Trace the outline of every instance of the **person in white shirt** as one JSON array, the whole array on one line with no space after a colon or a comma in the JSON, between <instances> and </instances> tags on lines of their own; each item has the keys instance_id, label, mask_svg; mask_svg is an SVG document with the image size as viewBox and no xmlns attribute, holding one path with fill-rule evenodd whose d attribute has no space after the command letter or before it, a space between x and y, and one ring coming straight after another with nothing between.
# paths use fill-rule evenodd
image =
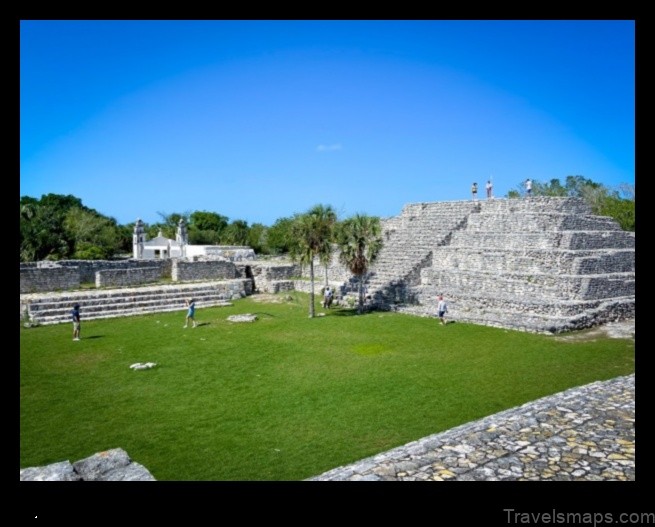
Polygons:
<instances>
[{"instance_id":1,"label":"person in white shirt","mask_svg":"<svg viewBox=\"0 0 655 527\"><path fill-rule=\"evenodd\" d=\"M439 295L438 299L439 299L438 305L437 307L438 315L441 321L441 324L444 325L447 323L445 319L445 315L448 311L448 307L446 301L444 300L442 295Z\"/></svg>"}]
</instances>

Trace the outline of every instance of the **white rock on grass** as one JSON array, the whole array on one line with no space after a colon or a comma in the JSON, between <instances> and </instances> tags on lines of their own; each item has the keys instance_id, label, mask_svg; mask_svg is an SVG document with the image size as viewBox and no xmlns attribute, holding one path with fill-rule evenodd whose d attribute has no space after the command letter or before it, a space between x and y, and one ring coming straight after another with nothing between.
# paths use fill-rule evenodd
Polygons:
<instances>
[{"instance_id":1,"label":"white rock on grass","mask_svg":"<svg viewBox=\"0 0 655 527\"><path fill-rule=\"evenodd\" d=\"M131 369L136 370L134 371L139 370L150 369L156 366L157 364L153 362L149 362L145 363L135 363L129 366Z\"/></svg>"},{"instance_id":2,"label":"white rock on grass","mask_svg":"<svg viewBox=\"0 0 655 527\"><path fill-rule=\"evenodd\" d=\"M253 322L257 320L257 316L252 314L248 314L232 315L227 317L227 320L231 322Z\"/></svg>"}]
</instances>

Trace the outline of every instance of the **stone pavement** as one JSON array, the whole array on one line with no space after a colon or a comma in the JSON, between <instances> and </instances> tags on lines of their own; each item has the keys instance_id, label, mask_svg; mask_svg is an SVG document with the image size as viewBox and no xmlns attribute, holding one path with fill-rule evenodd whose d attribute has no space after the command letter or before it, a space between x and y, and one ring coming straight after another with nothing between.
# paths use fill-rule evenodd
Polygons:
<instances>
[{"instance_id":1,"label":"stone pavement","mask_svg":"<svg viewBox=\"0 0 655 527\"><path fill-rule=\"evenodd\" d=\"M564 391L416 441L346 466L336 468L307 480L312 481L469 481L574 480L635 481L635 379L633 374Z\"/></svg>"}]
</instances>

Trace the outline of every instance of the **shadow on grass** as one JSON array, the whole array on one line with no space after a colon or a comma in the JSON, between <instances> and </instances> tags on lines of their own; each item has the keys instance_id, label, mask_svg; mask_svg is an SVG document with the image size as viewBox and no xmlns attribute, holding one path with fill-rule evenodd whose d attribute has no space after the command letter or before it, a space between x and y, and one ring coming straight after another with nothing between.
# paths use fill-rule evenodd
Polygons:
<instances>
[{"instance_id":1,"label":"shadow on grass","mask_svg":"<svg viewBox=\"0 0 655 527\"><path fill-rule=\"evenodd\" d=\"M333 316L358 316L358 314L357 309L356 309L342 308L344 309L339 309L335 310L331 309L326 312L329 313ZM359 316L363 316L368 314L370 313L364 312Z\"/></svg>"},{"instance_id":2,"label":"shadow on grass","mask_svg":"<svg viewBox=\"0 0 655 527\"><path fill-rule=\"evenodd\" d=\"M251 314L259 317L262 316L262 317L277 318L277 315L275 315L265 312L252 312Z\"/></svg>"},{"instance_id":3,"label":"shadow on grass","mask_svg":"<svg viewBox=\"0 0 655 527\"><path fill-rule=\"evenodd\" d=\"M88 340L95 339L104 338L104 335L94 335L90 336L87 336L81 337L81 340Z\"/></svg>"}]
</instances>

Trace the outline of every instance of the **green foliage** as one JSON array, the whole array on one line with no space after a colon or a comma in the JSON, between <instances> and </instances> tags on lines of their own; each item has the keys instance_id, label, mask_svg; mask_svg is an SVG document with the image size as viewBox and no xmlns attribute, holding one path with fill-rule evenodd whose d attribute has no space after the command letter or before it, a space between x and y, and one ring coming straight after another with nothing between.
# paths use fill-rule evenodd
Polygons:
<instances>
[{"instance_id":1,"label":"green foliage","mask_svg":"<svg viewBox=\"0 0 655 527\"><path fill-rule=\"evenodd\" d=\"M100 255L104 258L110 258L122 245L120 230L114 219L102 215L96 211L84 206L79 198L70 195L66 196L53 194L43 195L40 200L27 196L20 197L20 248L19 253L21 261L33 261L45 259L56 260L77 257L79 253ZM91 251L91 245L96 248Z\"/></svg>"},{"instance_id":2,"label":"green foliage","mask_svg":"<svg viewBox=\"0 0 655 527\"><path fill-rule=\"evenodd\" d=\"M231 245L244 246L248 244L248 239L249 229L247 221L241 220L234 220L223 230L222 234L221 243L227 245Z\"/></svg>"},{"instance_id":3,"label":"green foliage","mask_svg":"<svg viewBox=\"0 0 655 527\"><path fill-rule=\"evenodd\" d=\"M290 247L290 255L293 260L299 262L303 265L309 265L310 271L311 289L309 305L309 316L314 318L314 258L318 256L322 263L329 262L332 248L331 244L333 233L333 228L336 221L336 214L331 206L318 204L313 207L303 214L297 214L294 218L290 231L291 242Z\"/></svg>"},{"instance_id":4,"label":"green foliage","mask_svg":"<svg viewBox=\"0 0 655 527\"><path fill-rule=\"evenodd\" d=\"M375 260L381 249L383 244L381 233L380 221L378 217L358 214L337 224L335 239L340 251L339 259L353 274L359 278L359 298L358 311L362 313L364 300L363 295L363 283L367 272L370 266Z\"/></svg>"},{"instance_id":5,"label":"green foliage","mask_svg":"<svg viewBox=\"0 0 655 527\"><path fill-rule=\"evenodd\" d=\"M151 239L157 236L161 230L162 237L163 236L170 239L175 239L180 219L184 219L187 224L189 223L189 212L181 213L171 213L159 212L157 213L162 219L162 221L146 228L146 232L149 238Z\"/></svg>"},{"instance_id":6,"label":"green foliage","mask_svg":"<svg viewBox=\"0 0 655 527\"><path fill-rule=\"evenodd\" d=\"M246 245L250 246L257 254L266 254L268 253L266 245L267 241L267 232L268 228L264 225L260 223L255 223L250 226L248 233L248 240Z\"/></svg>"},{"instance_id":7,"label":"green foliage","mask_svg":"<svg viewBox=\"0 0 655 527\"><path fill-rule=\"evenodd\" d=\"M19 464L21 468L79 459L119 446L162 481L301 480L424 437L572 387L635 372L633 340L601 339L583 342L461 323L440 327L437 320L385 312L350 317L351 311L335 307L317 322L306 317L306 295L294 292L297 301L285 302L286 294L277 296L278 303L261 304L255 296L234 302L231 307L197 309L198 329L183 329L185 311L82 322L81 342L72 342L70 324L20 329ZM225 319L231 314L256 313L260 319L251 324L232 324ZM158 364L152 370L132 371L129 364L152 361Z\"/></svg>"},{"instance_id":8,"label":"green foliage","mask_svg":"<svg viewBox=\"0 0 655 527\"><path fill-rule=\"evenodd\" d=\"M228 218L213 212L201 211L195 211L189 217L190 221L188 229L189 241L191 244L204 245L217 245L221 243L222 234L228 224Z\"/></svg>"},{"instance_id":9,"label":"green foliage","mask_svg":"<svg viewBox=\"0 0 655 527\"><path fill-rule=\"evenodd\" d=\"M96 213L77 207L73 207L68 211L64 220L64 226L67 236L75 241L75 248L72 257L76 259L108 259L121 249L121 233L114 219L104 217Z\"/></svg>"},{"instance_id":10,"label":"green foliage","mask_svg":"<svg viewBox=\"0 0 655 527\"><path fill-rule=\"evenodd\" d=\"M268 228L266 235L266 245L268 250L268 254L276 255L289 252L293 242L291 232L294 218L290 217L284 217L276 220L272 226Z\"/></svg>"},{"instance_id":11,"label":"green foliage","mask_svg":"<svg viewBox=\"0 0 655 527\"><path fill-rule=\"evenodd\" d=\"M189 217L190 223L189 227L197 229L201 231L215 231L220 235L221 231L228 225L228 217L220 215L214 212L200 211L194 211Z\"/></svg>"}]
</instances>

